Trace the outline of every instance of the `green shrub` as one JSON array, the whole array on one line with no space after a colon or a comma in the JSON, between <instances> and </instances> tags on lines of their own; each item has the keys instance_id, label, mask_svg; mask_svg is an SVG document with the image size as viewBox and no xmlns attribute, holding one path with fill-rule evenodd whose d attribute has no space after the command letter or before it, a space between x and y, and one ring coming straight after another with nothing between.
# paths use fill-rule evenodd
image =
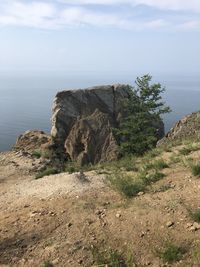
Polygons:
<instances>
[{"instance_id":1,"label":"green shrub","mask_svg":"<svg viewBox=\"0 0 200 267\"><path fill-rule=\"evenodd\" d=\"M128 155L132 154L139 155L144 155L145 152L155 147L158 139L157 133L157 129L162 121L161 115L170 112L170 108L162 101L161 102L162 97L161 94L166 90L160 83L152 84L152 77L149 75L145 75L142 77L136 79L135 86L137 87L129 87L129 98L124 101L122 107L126 115L121 121L117 128L113 129L115 135L120 146L122 155Z\"/></svg>"},{"instance_id":2,"label":"green shrub","mask_svg":"<svg viewBox=\"0 0 200 267\"><path fill-rule=\"evenodd\" d=\"M120 159L120 160L116 162L116 167L120 169L123 168L127 171L138 171L138 169L136 165L136 159L135 157L127 156Z\"/></svg>"},{"instance_id":3,"label":"green shrub","mask_svg":"<svg viewBox=\"0 0 200 267\"><path fill-rule=\"evenodd\" d=\"M162 159L159 159L152 162L149 162L143 165L142 168L143 171L152 170L152 169L159 170L166 168L168 168L169 167L167 163Z\"/></svg>"},{"instance_id":4,"label":"green shrub","mask_svg":"<svg viewBox=\"0 0 200 267\"><path fill-rule=\"evenodd\" d=\"M45 261L42 266L43 267L54 267L54 265L50 262L49 261Z\"/></svg>"},{"instance_id":5,"label":"green shrub","mask_svg":"<svg viewBox=\"0 0 200 267\"><path fill-rule=\"evenodd\" d=\"M162 173L157 171L158 170L154 171L153 173L145 173L145 172L140 174L138 177L139 179L144 180L142 181L146 184L144 185L150 185L148 184L154 183L162 179L162 178L166 175Z\"/></svg>"},{"instance_id":6,"label":"green shrub","mask_svg":"<svg viewBox=\"0 0 200 267\"><path fill-rule=\"evenodd\" d=\"M127 175L121 173L117 173L115 174L110 176L109 179L112 186L120 192L120 193L129 198L136 196L139 192L143 191L145 187L144 186L143 182L138 180L135 180L131 177Z\"/></svg>"},{"instance_id":7,"label":"green shrub","mask_svg":"<svg viewBox=\"0 0 200 267\"><path fill-rule=\"evenodd\" d=\"M192 212L190 212L191 218L196 222L200 223L200 209L198 209Z\"/></svg>"},{"instance_id":8,"label":"green shrub","mask_svg":"<svg viewBox=\"0 0 200 267\"><path fill-rule=\"evenodd\" d=\"M42 156L47 159L50 159L53 155L53 151L52 151L48 149L47 149L43 151Z\"/></svg>"},{"instance_id":9,"label":"green shrub","mask_svg":"<svg viewBox=\"0 0 200 267\"><path fill-rule=\"evenodd\" d=\"M74 164L67 164L65 170L67 172L70 174L80 171L80 166L79 168Z\"/></svg>"},{"instance_id":10,"label":"green shrub","mask_svg":"<svg viewBox=\"0 0 200 267\"><path fill-rule=\"evenodd\" d=\"M192 172L193 175L196 176L200 176L200 164L196 164L191 166Z\"/></svg>"},{"instance_id":11,"label":"green shrub","mask_svg":"<svg viewBox=\"0 0 200 267\"><path fill-rule=\"evenodd\" d=\"M200 264L200 244L198 243L195 248L192 254L192 257L196 264Z\"/></svg>"},{"instance_id":12,"label":"green shrub","mask_svg":"<svg viewBox=\"0 0 200 267\"><path fill-rule=\"evenodd\" d=\"M180 260L185 251L180 247L173 244L168 244L160 254L161 257L165 262L172 263L177 261Z\"/></svg>"},{"instance_id":13,"label":"green shrub","mask_svg":"<svg viewBox=\"0 0 200 267\"><path fill-rule=\"evenodd\" d=\"M200 150L200 146L196 144L197 145L190 145L179 150L179 153L183 155L188 155L192 152L194 152Z\"/></svg>"},{"instance_id":14,"label":"green shrub","mask_svg":"<svg viewBox=\"0 0 200 267\"><path fill-rule=\"evenodd\" d=\"M57 169L53 168L48 168L45 170L40 172L36 175L35 179L39 179L45 176L53 175L54 174L58 174L59 173Z\"/></svg>"},{"instance_id":15,"label":"green shrub","mask_svg":"<svg viewBox=\"0 0 200 267\"><path fill-rule=\"evenodd\" d=\"M171 185L169 184L164 184L166 185L161 185L159 189L158 188L158 192L164 192L170 189L171 189Z\"/></svg>"},{"instance_id":16,"label":"green shrub","mask_svg":"<svg viewBox=\"0 0 200 267\"><path fill-rule=\"evenodd\" d=\"M118 267L130 267L135 266L134 261L133 255L128 250L127 253L119 253L118 251L109 249L110 250L103 250L97 247L95 247L92 249L92 253L94 261L97 266L101 266Z\"/></svg>"},{"instance_id":17,"label":"green shrub","mask_svg":"<svg viewBox=\"0 0 200 267\"><path fill-rule=\"evenodd\" d=\"M38 150L36 150L32 152L32 156L38 159L41 158L42 154L42 152Z\"/></svg>"},{"instance_id":18,"label":"green shrub","mask_svg":"<svg viewBox=\"0 0 200 267\"><path fill-rule=\"evenodd\" d=\"M166 168L168 168L169 167L167 163L162 159L160 159L156 161L155 160L153 164L155 169L160 170Z\"/></svg>"},{"instance_id":19,"label":"green shrub","mask_svg":"<svg viewBox=\"0 0 200 267\"><path fill-rule=\"evenodd\" d=\"M180 162L181 160L179 156L177 156L174 152L170 157L170 164L175 164Z\"/></svg>"}]
</instances>

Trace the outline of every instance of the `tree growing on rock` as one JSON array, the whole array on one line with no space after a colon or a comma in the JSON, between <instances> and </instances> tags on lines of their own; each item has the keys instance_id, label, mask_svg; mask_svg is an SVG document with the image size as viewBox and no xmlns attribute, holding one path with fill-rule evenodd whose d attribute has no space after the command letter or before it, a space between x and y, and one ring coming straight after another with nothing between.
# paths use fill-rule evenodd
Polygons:
<instances>
[{"instance_id":1,"label":"tree growing on rock","mask_svg":"<svg viewBox=\"0 0 200 267\"><path fill-rule=\"evenodd\" d=\"M124 119L120 123L118 127L113 130L116 136L120 146L122 155L133 154L141 155L148 150L154 148L159 138L159 129L163 122L161 116L166 113L170 112L170 107L165 105L165 104L162 100L161 94L166 90L160 83L151 84L152 77L149 75L145 75L140 78L138 77L135 82L136 86L134 87L130 87L130 96L127 100L122 103L123 111L126 115Z\"/></svg>"}]
</instances>

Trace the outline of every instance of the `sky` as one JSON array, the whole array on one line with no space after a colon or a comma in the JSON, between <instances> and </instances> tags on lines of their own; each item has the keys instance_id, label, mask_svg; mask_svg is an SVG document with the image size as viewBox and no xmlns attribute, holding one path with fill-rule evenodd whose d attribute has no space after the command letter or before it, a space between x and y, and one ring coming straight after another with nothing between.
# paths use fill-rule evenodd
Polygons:
<instances>
[{"instance_id":1,"label":"sky","mask_svg":"<svg viewBox=\"0 0 200 267\"><path fill-rule=\"evenodd\" d=\"M0 0L0 72L16 72L96 72L129 73L133 72L144 73L192 74L200 74L200 0L38 0Z\"/></svg>"}]
</instances>

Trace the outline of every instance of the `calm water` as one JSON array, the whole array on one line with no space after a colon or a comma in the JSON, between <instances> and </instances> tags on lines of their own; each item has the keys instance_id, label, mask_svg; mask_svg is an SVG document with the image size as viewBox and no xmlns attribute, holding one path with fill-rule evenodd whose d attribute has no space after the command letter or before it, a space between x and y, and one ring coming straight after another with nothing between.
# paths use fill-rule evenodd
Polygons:
<instances>
[{"instance_id":1,"label":"calm water","mask_svg":"<svg viewBox=\"0 0 200 267\"><path fill-rule=\"evenodd\" d=\"M74 73L69 75L35 75L29 76L0 74L0 151L8 150L15 143L17 136L29 129L38 129L49 132L51 127L51 110L53 99L57 91L65 89L80 88L102 84L125 83L129 83L133 84L134 78L132 79L128 76L125 75L121 78L106 74L100 77L94 74L78 74ZM163 76L156 79L166 86L166 92L164 96L165 101L171 106L173 112L164 118L166 131L170 129L174 123L185 115L193 111L200 110L200 78L196 77L180 77L172 78Z\"/></svg>"}]
</instances>

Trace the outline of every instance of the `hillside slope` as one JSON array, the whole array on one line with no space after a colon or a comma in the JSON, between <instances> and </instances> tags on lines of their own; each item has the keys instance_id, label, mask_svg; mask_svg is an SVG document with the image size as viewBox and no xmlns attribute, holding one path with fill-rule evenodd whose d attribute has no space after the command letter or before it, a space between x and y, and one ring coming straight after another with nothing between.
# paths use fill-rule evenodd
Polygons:
<instances>
[{"instance_id":1,"label":"hillside slope","mask_svg":"<svg viewBox=\"0 0 200 267\"><path fill-rule=\"evenodd\" d=\"M17 152L0 153L0 266L32 267L53 266L69 267L88 266L148 266L156 267L167 266L200 266L200 224L196 221L200 220L200 193L200 181L198 172L194 172L194 165L199 163L200 155L200 143L188 143L173 147L164 147L149 153L142 158L127 159L122 162L96 166L94 171L87 172L83 175L79 173L70 174L64 173L53 175L36 180L33 168L39 160ZM143 174L147 171L155 173L164 173L165 175L146 184L140 192L136 192L135 197L125 197L126 191L120 184L120 176L133 178L132 190L135 186L133 177ZM116 177L115 182L110 184L111 179L107 177Z\"/></svg>"}]
</instances>

